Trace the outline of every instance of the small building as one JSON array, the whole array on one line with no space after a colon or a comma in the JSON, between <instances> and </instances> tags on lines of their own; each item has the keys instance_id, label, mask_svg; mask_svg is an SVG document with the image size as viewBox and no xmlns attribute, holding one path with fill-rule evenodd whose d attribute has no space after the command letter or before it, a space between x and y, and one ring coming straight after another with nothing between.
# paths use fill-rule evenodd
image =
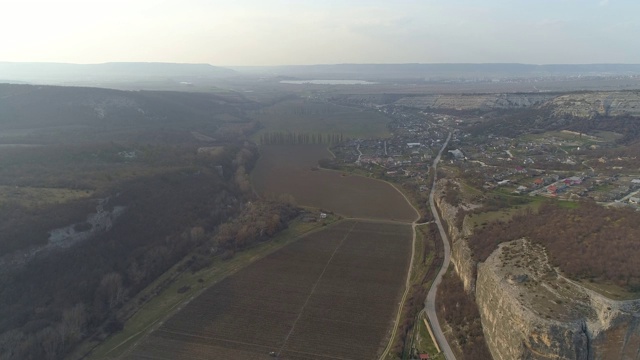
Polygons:
<instances>
[{"instance_id":1,"label":"small building","mask_svg":"<svg viewBox=\"0 0 640 360\"><path fill-rule=\"evenodd\" d=\"M564 180L564 183L568 185L580 185L582 182L582 178L581 178L577 176L572 176L574 177L570 177Z\"/></svg>"},{"instance_id":2,"label":"small building","mask_svg":"<svg viewBox=\"0 0 640 360\"><path fill-rule=\"evenodd\" d=\"M421 145L421 143L407 143L407 147L412 148L416 147L420 147Z\"/></svg>"},{"instance_id":3,"label":"small building","mask_svg":"<svg viewBox=\"0 0 640 360\"><path fill-rule=\"evenodd\" d=\"M464 159L464 155L462 151L458 149L454 149L456 150L449 150L448 152L452 154L456 160L459 160Z\"/></svg>"}]
</instances>

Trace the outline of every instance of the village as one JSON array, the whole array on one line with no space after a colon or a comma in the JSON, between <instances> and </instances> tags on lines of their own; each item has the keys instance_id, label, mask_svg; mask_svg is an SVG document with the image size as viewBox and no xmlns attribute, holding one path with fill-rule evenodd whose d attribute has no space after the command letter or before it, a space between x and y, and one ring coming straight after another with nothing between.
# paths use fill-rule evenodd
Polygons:
<instances>
[{"instance_id":1,"label":"village","mask_svg":"<svg viewBox=\"0 0 640 360\"><path fill-rule=\"evenodd\" d=\"M608 158L599 155L601 150L612 146L617 134L602 132L594 136L565 130L511 138L489 134L479 139L466 131L465 124L483 119L425 112L391 105L375 107L393 119L389 126L392 136L388 138L355 139L336 145L332 149L341 165L354 167L383 178L414 182L422 192L428 189L427 179L430 163L449 133L453 135L442 163L459 169L461 177L466 179L475 186L515 194L547 197L570 201L582 199L590 199L606 206L627 206L640 210L640 173L632 173L623 165L632 161L636 158Z\"/></svg>"}]
</instances>

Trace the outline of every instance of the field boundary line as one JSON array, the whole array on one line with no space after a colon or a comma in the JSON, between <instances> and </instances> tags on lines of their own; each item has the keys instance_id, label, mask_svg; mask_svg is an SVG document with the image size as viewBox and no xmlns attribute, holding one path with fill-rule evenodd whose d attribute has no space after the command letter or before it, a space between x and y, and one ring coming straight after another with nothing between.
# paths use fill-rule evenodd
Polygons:
<instances>
[{"instance_id":1,"label":"field boundary line","mask_svg":"<svg viewBox=\"0 0 640 360\"><path fill-rule=\"evenodd\" d=\"M344 218L342 219L349 220L367 222L375 223L388 224L413 225L412 224L414 223L410 222L402 221L398 220L380 219L370 218L350 217L338 214Z\"/></svg>"},{"instance_id":2,"label":"field boundary line","mask_svg":"<svg viewBox=\"0 0 640 360\"><path fill-rule=\"evenodd\" d=\"M316 232L323 231L342 223L345 220L337 220L325 226L313 228L295 236L292 240L281 246L266 252L257 257L250 258L245 264L228 270L216 281L201 289L191 296L169 307L166 315L155 320L137 332L122 341L107 351L104 356L108 355L138 336L143 336L122 353L119 358L126 354L132 352L139 342L143 340L154 331L161 329L153 327L159 323L163 323L170 318L178 313L184 306L188 305L191 301L200 296L207 290L221 281L257 261L283 248L284 247ZM148 304L144 304L136 313L142 310Z\"/></svg>"},{"instance_id":3,"label":"field boundary line","mask_svg":"<svg viewBox=\"0 0 640 360\"><path fill-rule=\"evenodd\" d=\"M338 158L336 156L330 148L331 144L328 144L330 145L326 147L326 150L331 154L334 159ZM320 166L319 168L321 168Z\"/></svg>"},{"instance_id":4,"label":"field boundary line","mask_svg":"<svg viewBox=\"0 0 640 360\"><path fill-rule=\"evenodd\" d=\"M380 222L410 224L412 228L412 242L410 260L405 283L405 289L400 303L398 309L389 341L379 359L382 360L386 358L391 348L396 335L403 309L411 287L411 274L413 270L416 244L417 234L417 226L426 224L431 222L419 223L417 222L421 219L421 215L419 211L409 199L406 194L402 191L393 183L389 181L375 178L371 178L371 179L386 183L389 185L399 193L414 211L416 213L416 217L411 223L392 220L383 220ZM344 171L319 167L320 170L325 171L344 172ZM356 174L350 174L353 176L364 176ZM333 154L328 148L326 149Z\"/></svg>"},{"instance_id":5,"label":"field boundary line","mask_svg":"<svg viewBox=\"0 0 640 360\"><path fill-rule=\"evenodd\" d=\"M360 177L388 184L401 195L414 211L416 213L417 217L414 222L420 219L420 213L417 208L413 205L407 196L393 183L389 181L373 177L369 177L359 174L349 173L351 177L352 176ZM410 222L399 220L394 220L382 218L378 219L374 218L362 218L369 221L373 221L386 222L384 221L393 222L400 222L404 224L413 224ZM321 171L326 171L342 173L348 173L347 171L333 169L321 167L319 165L318 169ZM357 219L356 217L352 219Z\"/></svg>"},{"instance_id":6,"label":"field boundary line","mask_svg":"<svg viewBox=\"0 0 640 360\"><path fill-rule=\"evenodd\" d=\"M411 274L413 270L416 245L417 231L417 222L420 220L421 216L416 207L412 204L404 193L393 184L384 180L379 180L389 184L402 195L405 200L413 209L416 213L417 217L411 224L412 228L412 242L410 260L407 272L405 284L405 290L398 308L392 331L386 347L379 359L382 360L386 358L392 346L394 338L395 338L404 306L411 286Z\"/></svg>"},{"instance_id":7,"label":"field boundary line","mask_svg":"<svg viewBox=\"0 0 640 360\"><path fill-rule=\"evenodd\" d=\"M439 354L441 351L439 345L431 329L431 327L427 320L427 318L423 318L423 321L427 329L432 341L436 348Z\"/></svg>"},{"instance_id":8,"label":"field boundary line","mask_svg":"<svg viewBox=\"0 0 640 360\"><path fill-rule=\"evenodd\" d=\"M321 357L329 359L342 360L352 360L351 358L347 358L332 356L330 355L320 354L309 352L294 350L288 350L288 352L296 353L299 354L312 355L318 357L318 356Z\"/></svg>"},{"instance_id":9,"label":"field boundary line","mask_svg":"<svg viewBox=\"0 0 640 360\"><path fill-rule=\"evenodd\" d=\"M323 270L314 284L298 314L289 332L285 338L283 344L277 352L276 357L279 357L283 350L286 346L288 341L301 317L311 297L314 293L318 285L322 279L325 273L338 250L344 243L355 227L359 222L355 221L347 233L343 237L340 242L336 247L324 267Z\"/></svg>"},{"instance_id":10,"label":"field boundary line","mask_svg":"<svg viewBox=\"0 0 640 360\"><path fill-rule=\"evenodd\" d=\"M251 343L221 338L214 337L210 336L205 336L184 332L168 330L158 329L158 331L164 332L169 334L173 334L202 339L209 340L213 340L222 342L226 342L236 344L248 345L253 346L269 349L272 347L256 343ZM208 343L204 345L209 345Z\"/></svg>"}]
</instances>

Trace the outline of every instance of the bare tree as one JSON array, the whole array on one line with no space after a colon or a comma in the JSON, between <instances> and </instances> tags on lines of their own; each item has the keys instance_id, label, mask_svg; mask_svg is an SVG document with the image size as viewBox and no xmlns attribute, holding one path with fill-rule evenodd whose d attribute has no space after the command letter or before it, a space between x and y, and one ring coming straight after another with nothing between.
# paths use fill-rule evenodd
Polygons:
<instances>
[{"instance_id":1,"label":"bare tree","mask_svg":"<svg viewBox=\"0 0 640 360\"><path fill-rule=\"evenodd\" d=\"M112 272L104 275L96 292L96 297L95 299L98 304L106 305L107 309L110 310L117 306L124 300L125 290L122 283L122 278L120 274L116 272Z\"/></svg>"},{"instance_id":2,"label":"bare tree","mask_svg":"<svg viewBox=\"0 0 640 360\"><path fill-rule=\"evenodd\" d=\"M48 327L38 332L37 337L44 353L45 359L49 360L53 360L57 359L61 349L62 342L59 333L51 327Z\"/></svg>"},{"instance_id":3,"label":"bare tree","mask_svg":"<svg viewBox=\"0 0 640 360\"><path fill-rule=\"evenodd\" d=\"M21 331L13 329L0 334L0 358L5 359L11 359L16 358L16 352L20 343L23 341L24 335Z\"/></svg>"},{"instance_id":4,"label":"bare tree","mask_svg":"<svg viewBox=\"0 0 640 360\"><path fill-rule=\"evenodd\" d=\"M63 341L63 346L69 342L73 343L79 340L84 333L84 329L87 319L86 308L83 303L79 303L74 306L65 310L63 313L62 320L58 327L58 331Z\"/></svg>"}]
</instances>

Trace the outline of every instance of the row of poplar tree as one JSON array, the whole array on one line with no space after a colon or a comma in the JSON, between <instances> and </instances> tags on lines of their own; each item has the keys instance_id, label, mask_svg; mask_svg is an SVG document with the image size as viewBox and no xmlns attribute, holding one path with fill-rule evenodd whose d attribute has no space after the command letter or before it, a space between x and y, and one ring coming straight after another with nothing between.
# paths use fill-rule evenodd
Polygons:
<instances>
[{"instance_id":1,"label":"row of poplar tree","mask_svg":"<svg viewBox=\"0 0 640 360\"><path fill-rule=\"evenodd\" d=\"M260 135L260 144L267 145L283 145L306 144L334 144L343 142L345 139L343 134L331 133L332 134L314 133L310 133L302 132L298 133L294 132L267 132Z\"/></svg>"}]
</instances>

